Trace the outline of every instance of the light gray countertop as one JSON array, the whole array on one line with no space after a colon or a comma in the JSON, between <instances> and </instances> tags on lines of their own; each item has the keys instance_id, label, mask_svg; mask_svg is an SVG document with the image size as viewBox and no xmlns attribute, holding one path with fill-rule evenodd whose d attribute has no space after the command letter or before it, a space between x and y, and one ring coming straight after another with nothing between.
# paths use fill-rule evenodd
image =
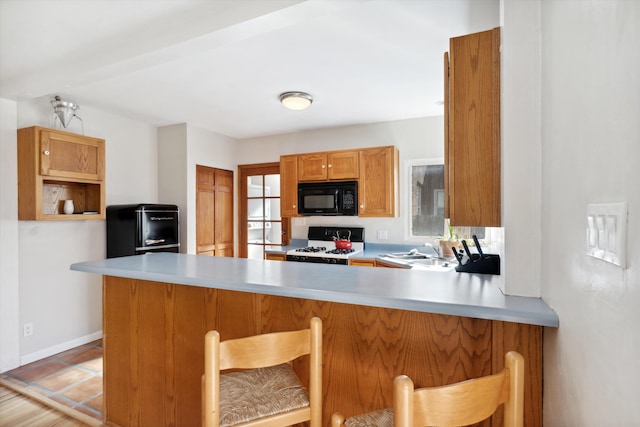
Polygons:
<instances>
[{"instance_id":1,"label":"light gray countertop","mask_svg":"<svg viewBox=\"0 0 640 427\"><path fill-rule=\"evenodd\" d=\"M290 297L460 316L545 326L558 327L559 321L555 312L540 298L505 296L498 287L498 276L458 273L454 271L418 271L405 269L361 267L307 263L257 260L240 258L199 256L195 255L167 253L151 253L142 255L75 263L71 265L71 270L128 278Z\"/></svg>"}]
</instances>

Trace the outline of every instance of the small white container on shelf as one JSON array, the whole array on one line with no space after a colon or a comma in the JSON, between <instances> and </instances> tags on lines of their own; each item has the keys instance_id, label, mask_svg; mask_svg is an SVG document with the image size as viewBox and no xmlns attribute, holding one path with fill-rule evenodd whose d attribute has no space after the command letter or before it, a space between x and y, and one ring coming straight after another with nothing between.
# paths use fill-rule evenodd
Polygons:
<instances>
[{"instance_id":1,"label":"small white container on shelf","mask_svg":"<svg viewBox=\"0 0 640 427\"><path fill-rule=\"evenodd\" d=\"M65 200L63 206L63 212L66 214L73 214L74 212L74 207L73 200L69 199L67 200Z\"/></svg>"}]
</instances>

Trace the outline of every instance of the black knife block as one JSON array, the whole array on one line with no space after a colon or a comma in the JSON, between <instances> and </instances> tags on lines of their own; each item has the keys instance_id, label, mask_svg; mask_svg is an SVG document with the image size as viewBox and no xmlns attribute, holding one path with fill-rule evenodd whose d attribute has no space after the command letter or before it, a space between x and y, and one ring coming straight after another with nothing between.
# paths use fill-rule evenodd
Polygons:
<instances>
[{"instance_id":1,"label":"black knife block","mask_svg":"<svg viewBox=\"0 0 640 427\"><path fill-rule=\"evenodd\" d=\"M484 254L481 256L477 254L473 254L473 257L464 264L460 264L454 269L458 272L474 273L485 274L500 275L500 256L496 254Z\"/></svg>"}]
</instances>

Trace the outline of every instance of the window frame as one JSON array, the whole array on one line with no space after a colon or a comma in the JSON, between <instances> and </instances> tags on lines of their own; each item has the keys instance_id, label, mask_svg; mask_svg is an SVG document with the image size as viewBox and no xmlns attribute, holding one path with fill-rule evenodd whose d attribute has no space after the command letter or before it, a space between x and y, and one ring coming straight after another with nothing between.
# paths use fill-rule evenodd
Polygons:
<instances>
[{"instance_id":1,"label":"window frame","mask_svg":"<svg viewBox=\"0 0 640 427\"><path fill-rule=\"evenodd\" d=\"M412 218L413 220L412 209L413 192L412 171L413 167L418 166L445 165L444 157L435 157L431 158L408 159L404 164L404 169L405 181L409 190L405 193L405 199L404 208L407 213L405 217L404 232L404 240L410 242L430 242L441 238L445 235L446 221L443 225L443 229L439 235L429 236L416 236L412 234ZM445 196L445 204L446 202L446 194Z\"/></svg>"}]
</instances>

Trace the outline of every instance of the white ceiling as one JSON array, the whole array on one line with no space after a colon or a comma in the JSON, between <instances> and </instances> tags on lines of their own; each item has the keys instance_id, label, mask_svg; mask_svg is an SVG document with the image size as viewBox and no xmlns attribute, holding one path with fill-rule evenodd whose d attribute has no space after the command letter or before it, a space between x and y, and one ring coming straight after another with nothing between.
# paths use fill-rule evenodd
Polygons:
<instances>
[{"instance_id":1,"label":"white ceiling","mask_svg":"<svg viewBox=\"0 0 640 427\"><path fill-rule=\"evenodd\" d=\"M443 107L436 102L443 99L443 56L451 37L498 26L499 0L56 0L0 0L0 97L19 101L57 95L80 104L79 117L83 105L110 111L159 126L186 123L238 139L326 127L443 115ZM314 104L305 111L290 111L279 105L278 94L287 91L306 91L314 96Z\"/></svg>"}]
</instances>

